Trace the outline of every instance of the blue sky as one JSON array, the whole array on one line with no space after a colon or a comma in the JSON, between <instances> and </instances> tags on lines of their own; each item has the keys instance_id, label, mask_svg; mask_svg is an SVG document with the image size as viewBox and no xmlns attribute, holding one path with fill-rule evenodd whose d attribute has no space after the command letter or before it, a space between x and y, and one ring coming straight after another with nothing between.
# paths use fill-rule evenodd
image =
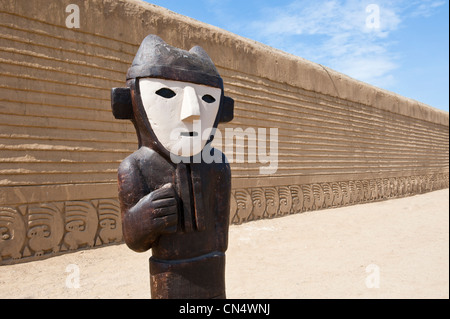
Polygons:
<instances>
[{"instance_id":1,"label":"blue sky","mask_svg":"<svg viewBox=\"0 0 450 319\"><path fill-rule=\"evenodd\" d=\"M327 1L299 0L240 0L149 0L146 1L237 34L263 43L328 67L357 79L425 103L431 106L449 112L449 0L398 0L394 1L378 0L331 0Z\"/></svg>"}]
</instances>

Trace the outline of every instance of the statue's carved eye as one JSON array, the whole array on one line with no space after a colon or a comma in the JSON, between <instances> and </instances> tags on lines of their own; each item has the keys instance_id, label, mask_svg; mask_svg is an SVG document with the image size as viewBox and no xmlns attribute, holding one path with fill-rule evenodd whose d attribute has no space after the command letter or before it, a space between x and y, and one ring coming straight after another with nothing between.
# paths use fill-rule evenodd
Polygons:
<instances>
[{"instance_id":1,"label":"statue's carved eye","mask_svg":"<svg viewBox=\"0 0 450 319\"><path fill-rule=\"evenodd\" d=\"M216 101L216 99L212 96L208 94L206 96L205 94L202 98L202 100L206 102L207 103L212 103Z\"/></svg>"},{"instance_id":2,"label":"statue's carved eye","mask_svg":"<svg viewBox=\"0 0 450 319\"><path fill-rule=\"evenodd\" d=\"M162 88L155 92L155 93L160 96L165 98L169 99L175 96L177 94L174 91L168 88Z\"/></svg>"}]
</instances>

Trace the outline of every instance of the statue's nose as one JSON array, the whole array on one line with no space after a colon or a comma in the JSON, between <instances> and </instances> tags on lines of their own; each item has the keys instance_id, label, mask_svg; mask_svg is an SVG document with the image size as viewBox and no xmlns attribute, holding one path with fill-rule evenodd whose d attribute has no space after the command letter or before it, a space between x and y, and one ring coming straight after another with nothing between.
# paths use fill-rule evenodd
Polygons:
<instances>
[{"instance_id":1,"label":"statue's nose","mask_svg":"<svg viewBox=\"0 0 450 319\"><path fill-rule=\"evenodd\" d=\"M188 86L184 88L184 93L182 105L180 116L180 120L183 121L192 121L199 120L200 118L200 107L198 102L198 98L195 89L192 87Z\"/></svg>"}]
</instances>

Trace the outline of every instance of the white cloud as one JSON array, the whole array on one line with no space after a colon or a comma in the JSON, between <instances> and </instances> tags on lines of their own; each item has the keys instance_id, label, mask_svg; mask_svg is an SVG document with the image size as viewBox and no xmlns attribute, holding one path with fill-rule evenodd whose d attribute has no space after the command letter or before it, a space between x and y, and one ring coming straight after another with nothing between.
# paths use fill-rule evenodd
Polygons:
<instances>
[{"instance_id":1,"label":"white cloud","mask_svg":"<svg viewBox=\"0 0 450 319\"><path fill-rule=\"evenodd\" d=\"M398 7L391 5L389 1L379 1L375 5L379 13L379 24L375 26L366 24L370 14L375 12L366 10L373 1L363 1L349 0L345 1L331 0L329 1L293 1L288 6L263 9L261 20L252 22L249 27L253 32L253 38L275 47L324 65L360 80L382 86L386 88L395 82L391 73L397 66L395 55L389 52L389 35L399 27L401 20Z\"/></svg>"},{"instance_id":2,"label":"white cloud","mask_svg":"<svg viewBox=\"0 0 450 319\"><path fill-rule=\"evenodd\" d=\"M347 60L334 61L335 65L344 73L352 77L379 87L388 87L395 84L395 80L391 72L399 66L390 59L378 56L372 57L353 57Z\"/></svg>"},{"instance_id":3,"label":"white cloud","mask_svg":"<svg viewBox=\"0 0 450 319\"><path fill-rule=\"evenodd\" d=\"M356 1L352 0L342 1L299 1L297 0L284 7L267 8L263 10L263 16L261 20L252 22L250 26L264 36L277 35L285 36L294 35L313 35L318 34L335 35L345 32L351 31L356 33L367 31L366 23L366 19L369 14L365 11L371 1ZM381 22L380 27L375 31L379 33L389 32L395 30L400 21L399 17L388 2L385 4L376 4L380 8Z\"/></svg>"},{"instance_id":4,"label":"white cloud","mask_svg":"<svg viewBox=\"0 0 450 319\"><path fill-rule=\"evenodd\" d=\"M436 11L440 7L446 3L446 1L423 0L422 0L420 1L413 1L412 5L412 9L411 16L414 17L422 16L423 17L429 17L435 13Z\"/></svg>"}]
</instances>

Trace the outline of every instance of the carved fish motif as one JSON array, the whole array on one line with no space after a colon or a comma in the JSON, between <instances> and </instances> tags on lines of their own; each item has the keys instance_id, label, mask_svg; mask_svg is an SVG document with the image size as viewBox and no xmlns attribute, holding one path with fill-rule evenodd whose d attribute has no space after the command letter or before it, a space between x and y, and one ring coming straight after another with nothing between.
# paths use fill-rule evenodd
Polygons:
<instances>
[{"instance_id":1,"label":"carved fish motif","mask_svg":"<svg viewBox=\"0 0 450 319\"><path fill-rule=\"evenodd\" d=\"M251 195L253 207L253 215L255 220L263 218L266 210L266 200L264 192L262 188L253 188L251 191Z\"/></svg>"},{"instance_id":2,"label":"carved fish motif","mask_svg":"<svg viewBox=\"0 0 450 319\"><path fill-rule=\"evenodd\" d=\"M121 221L119 204L117 200L110 200L106 199L104 200L100 200L98 205L99 223L100 229L98 235L104 245L112 242L122 242L122 225Z\"/></svg>"},{"instance_id":3,"label":"carved fish motif","mask_svg":"<svg viewBox=\"0 0 450 319\"><path fill-rule=\"evenodd\" d=\"M297 185L294 185L289 187L290 191L291 191L292 203L292 212L295 213L299 213L303 211L303 203L304 199L303 192L301 187Z\"/></svg>"},{"instance_id":4,"label":"carved fish motif","mask_svg":"<svg viewBox=\"0 0 450 319\"><path fill-rule=\"evenodd\" d=\"M28 209L28 228L27 237L29 238L28 243L28 247L35 252L35 256L41 256L46 252L50 250L57 253L60 249L60 243L64 233L64 224L62 214L59 208L55 204L47 203L43 204L30 205Z\"/></svg>"},{"instance_id":5,"label":"carved fish motif","mask_svg":"<svg viewBox=\"0 0 450 319\"><path fill-rule=\"evenodd\" d=\"M313 183L312 188L314 199L314 209L320 209L323 207L325 200L325 196L324 192L322 188L319 184L314 184Z\"/></svg>"},{"instance_id":6,"label":"carved fish motif","mask_svg":"<svg viewBox=\"0 0 450 319\"><path fill-rule=\"evenodd\" d=\"M330 207L332 204L333 199L333 195L334 195L331 187L329 183L321 183L322 192L323 192L324 199L323 203L321 207Z\"/></svg>"},{"instance_id":7,"label":"carved fish motif","mask_svg":"<svg viewBox=\"0 0 450 319\"><path fill-rule=\"evenodd\" d=\"M244 189L240 189L235 191L235 196L237 203L237 211L232 221L234 223L239 224L247 220L247 218L252 212L253 207L251 195L245 190Z\"/></svg>"},{"instance_id":8,"label":"carved fish motif","mask_svg":"<svg viewBox=\"0 0 450 319\"><path fill-rule=\"evenodd\" d=\"M279 207L279 214L280 216L289 214L291 213L292 203L292 198L291 193L289 188L285 186L280 186L282 187L278 187L279 199L280 204Z\"/></svg>"},{"instance_id":9,"label":"carved fish motif","mask_svg":"<svg viewBox=\"0 0 450 319\"><path fill-rule=\"evenodd\" d=\"M24 242L26 238L26 228L25 223L22 216L19 211L15 209L7 207L0 207L0 263L4 257L9 257L15 259L19 259L22 257L21 252Z\"/></svg>"},{"instance_id":10,"label":"carved fish motif","mask_svg":"<svg viewBox=\"0 0 450 319\"><path fill-rule=\"evenodd\" d=\"M307 211L312 209L314 205L314 196L313 191L311 187L311 185L307 184L306 185L302 185L302 189L304 197L303 204L304 202L304 209Z\"/></svg>"},{"instance_id":11,"label":"carved fish motif","mask_svg":"<svg viewBox=\"0 0 450 319\"><path fill-rule=\"evenodd\" d=\"M98 227L98 217L96 208L90 202L84 201L70 201L65 203L65 227L66 233L64 237L64 242L69 249L73 250L85 245L89 247L93 247L95 242L95 237Z\"/></svg>"},{"instance_id":12,"label":"carved fish motif","mask_svg":"<svg viewBox=\"0 0 450 319\"><path fill-rule=\"evenodd\" d=\"M333 183L332 183L331 187L333 195L332 206L339 206L342 204L343 198L343 194L342 189L339 183L335 182Z\"/></svg>"},{"instance_id":13,"label":"carved fish motif","mask_svg":"<svg viewBox=\"0 0 450 319\"><path fill-rule=\"evenodd\" d=\"M272 218L278 215L279 205L280 205L280 201L279 195L275 187L266 187L268 188L264 188L264 191L266 199L266 215L268 218Z\"/></svg>"}]
</instances>

